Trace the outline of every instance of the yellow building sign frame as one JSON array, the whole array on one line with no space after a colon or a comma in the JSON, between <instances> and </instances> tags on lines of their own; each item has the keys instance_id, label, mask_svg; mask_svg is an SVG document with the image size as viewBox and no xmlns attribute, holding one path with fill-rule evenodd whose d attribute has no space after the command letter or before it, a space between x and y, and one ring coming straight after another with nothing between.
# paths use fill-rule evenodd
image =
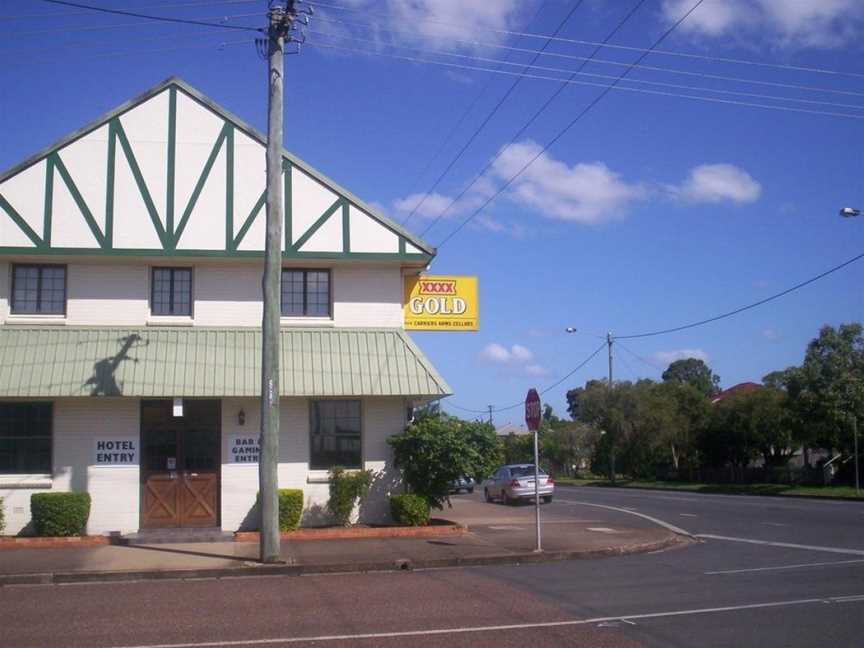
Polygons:
<instances>
[{"instance_id":1,"label":"yellow building sign frame","mask_svg":"<svg viewBox=\"0 0 864 648\"><path fill-rule=\"evenodd\" d=\"M409 330L462 331L477 331L479 326L478 281L476 276L430 275L405 276L403 309L404 313L404 329Z\"/></svg>"}]
</instances>

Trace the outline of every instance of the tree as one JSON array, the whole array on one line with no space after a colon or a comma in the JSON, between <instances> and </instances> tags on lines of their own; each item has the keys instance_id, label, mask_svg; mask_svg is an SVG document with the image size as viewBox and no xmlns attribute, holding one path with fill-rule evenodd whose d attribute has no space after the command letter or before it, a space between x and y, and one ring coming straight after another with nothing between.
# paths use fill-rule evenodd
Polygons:
<instances>
[{"instance_id":1,"label":"tree","mask_svg":"<svg viewBox=\"0 0 864 648\"><path fill-rule=\"evenodd\" d=\"M662 374L662 381L667 382L676 382L690 384L696 388L707 397L715 396L720 390L719 386L720 378L707 366L703 360L696 358L687 358L672 362Z\"/></svg>"},{"instance_id":2,"label":"tree","mask_svg":"<svg viewBox=\"0 0 864 648\"><path fill-rule=\"evenodd\" d=\"M441 509L447 499L451 482L465 475L480 480L486 478L494 469L498 460L498 446L494 429L491 424L478 421L469 422L450 415L441 414L422 418L409 425L405 431L388 439L388 444L393 448L394 465L402 471L403 477L410 491L425 498L430 506Z\"/></svg>"},{"instance_id":3,"label":"tree","mask_svg":"<svg viewBox=\"0 0 864 648\"><path fill-rule=\"evenodd\" d=\"M750 424L746 403L747 394L725 399L714 406L707 426L703 429L698 439L698 444L703 463L710 466L720 467L730 464L742 470L754 456L756 443Z\"/></svg>"},{"instance_id":4,"label":"tree","mask_svg":"<svg viewBox=\"0 0 864 648\"><path fill-rule=\"evenodd\" d=\"M781 467L786 465L795 449L795 417L790 407L788 395L782 390L772 387L764 388L742 396L742 404L749 419L753 442L763 457L766 467Z\"/></svg>"}]
</instances>

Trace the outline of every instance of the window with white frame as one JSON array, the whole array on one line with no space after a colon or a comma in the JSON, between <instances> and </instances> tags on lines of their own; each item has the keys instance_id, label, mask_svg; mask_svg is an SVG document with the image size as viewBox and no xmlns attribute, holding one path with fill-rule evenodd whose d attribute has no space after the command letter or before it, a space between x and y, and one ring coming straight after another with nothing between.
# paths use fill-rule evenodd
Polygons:
<instances>
[{"instance_id":1,"label":"window with white frame","mask_svg":"<svg viewBox=\"0 0 864 648\"><path fill-rule=\"evenodd\" d=\"M52 472L52 404L44 402L0 402L0 475L11 474L48 474Z\"/></svg>"},{"instance_id":2,"label":"window with white frame","mask_svg":"<svg viewBox=\"0 0 864 648\"><path fill-rule=\"evenodd\" d=\"M66 266L62 265L36 264L14 264L12 270L11 313L40 315L44 314L57 315L64 315L66 311Z\"/></svg>"},{"instance_id":3,"label":"window with white frame","mask_svg":"<svg viewBox=\"0 0 864 648\"><path fill-rule=\"evenodd\" d=\"M311 402L310 441L310 461L309 466L311 470L328 470L336 466L348 468L362 468L361 427L361 404L359 400L322 400Z\"/></svg>"},{"instance_id":4,"label":"window with white frame","mask_svg":"<svg viewBox=\"0 0 864 648\"><path fill-rule=\"evenodd\" d=\"M329 317L331 313L331 274L329 270L295 269L282 269L281 287L281 313L283 317Z\"/></svg>"},{"instance_id":5,"label":"window with white frame","mask_svg":"<svg viewBox=\"0 0 864 648\"><path fill-rule=\"evenodd\" d=\"M152 269L151 286L151 315L166 316L192 316L192 268L156 267Z\"/></svg>"}]
</instances>

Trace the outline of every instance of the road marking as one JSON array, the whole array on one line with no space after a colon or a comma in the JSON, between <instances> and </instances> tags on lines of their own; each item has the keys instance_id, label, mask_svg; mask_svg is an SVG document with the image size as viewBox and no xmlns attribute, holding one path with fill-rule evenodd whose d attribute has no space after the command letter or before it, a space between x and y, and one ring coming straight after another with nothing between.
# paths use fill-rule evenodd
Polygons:
<instances>
[{"instance_id":1,"label":"road marking","mask_svg":"<svg viewBox=\"0 0 864 648\"><path fill-rule=\"evenodd\" d=\"M719 575L758 572L786 570L813 567L817 567L837 565L843 565L864 563L864 559L852 560L825 562L819 562L769 567L750 568L729 570L708 571L703 573L706 575Z\"/></svg>"},{"instance_id":2,"label":"road marking","mask_svg":"<svg viewBox=\"0 0 864 648\"><path fill-rule=\"evenodd\" d=\"M606 527L588 527L587 530L589 531L605 533L610 534L614 534L619 532L614 529Z\"/></svg>"},{"instance_id":3,"label":"road marking","mask_svg":"<svg viewBox=\"0 0 864 648\"><path fill-rule=\"evenodd\" d=\"M488 526L488 529L492 530L509 531L519 531L524 530L524 527L509 525L496 525L494 526Z\"/></svg>"},{"instance_id":4,"label":"road marking","mask_svg":"<svg viewBox=\"0 0 864 648\"><path fill-rule=\"evenodd\" d=\"M790 524L771 522L763 522L764 525L772 526L777 527L786 527Z\"/></svg>"},{"instance_id":5,"label":"road marking","mask_svg":"<svg viewBox=\"0 0 864 648\"><path fill-rule=\"evenodd\" d=\"M690 538L695 537L691 533L678 527L659 519L636 511L614 506L604 505L580 501L568 500L559 500L559 502L570 505L576 505L589 506L622 512L631 515L637 516L648 520L677 534L686 536Z\"/></svg>"},{"instance_id":6,"label":"road marking","mask_svg":"<svg viewBox=\"0 0 864 648\"><path fill-rule=\"evenodd\" d=\"M209 648L219 646L251 646L290 643L349 641L458 634L563 627L615 622L632 623L636 620L731 612L757 609L776 608L816 604L847 603L864 601L864 594L840 597L799 599L708 608L699 608L670 611L555 621L500 625L470 626L419 630L333 635L236 640L159 644L116 647L114 648Z\"/></svg>"},{"instance_id":7,"label":"road marking","mask_svg":"<svg viewBox=\"0 0 864 648\"><path fill-rule=\"evenodd\" d=\"M695 537L702 539L708 539L738 542L761 545L774 546L824 552L864 556L864 550L860 550L820 546L805 545L790 543L767 541L752 539L705 534L700 534Z\"/></svg>"},{"instance_id":8,"label":"road marking","mask_svg":"<svg viewBox=\"0 0 864 648\"><path fill-rule=\"evenodd\" d=\"M680 513L679 515L683 517L698 517L698 515L697 514L687 513Z\"/></svg>"}]
</instances>

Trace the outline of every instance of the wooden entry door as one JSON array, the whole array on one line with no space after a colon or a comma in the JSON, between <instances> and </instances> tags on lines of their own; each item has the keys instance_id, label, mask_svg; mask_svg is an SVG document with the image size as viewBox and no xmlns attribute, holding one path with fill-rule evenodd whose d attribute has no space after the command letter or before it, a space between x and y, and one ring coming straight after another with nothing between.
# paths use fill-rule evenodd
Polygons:
<instances>
[{"instance_id":1,"label":"wooden entry door","mask_svg":"<svg viewBox=\"0 0 864 648\"><path fill-rule=\"evenodd\" d=\"M213 527L219 525L220 465L219 401L184 401L184 416L173 418L171 401L142 401L142 467L141 528L193 527Z\"/></svg>"}]
</instances>

